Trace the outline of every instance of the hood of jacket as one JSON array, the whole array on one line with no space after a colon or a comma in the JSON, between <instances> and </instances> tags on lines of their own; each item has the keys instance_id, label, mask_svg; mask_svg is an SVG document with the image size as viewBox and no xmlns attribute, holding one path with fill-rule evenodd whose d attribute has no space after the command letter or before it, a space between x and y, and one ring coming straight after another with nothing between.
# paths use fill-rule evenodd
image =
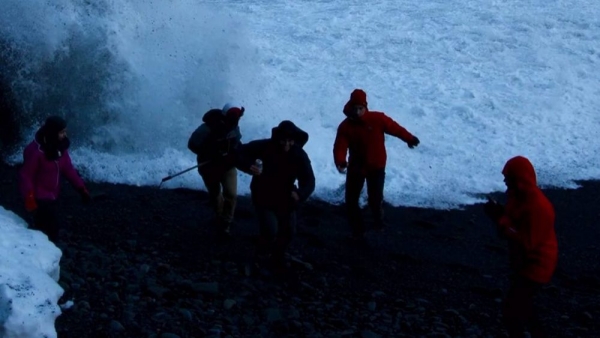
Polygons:
<instances>
[{"instance_id":1,"label":"hood of jacket","mask_svg":"<svg viewBox=\"0 0 600 338\"><path fill-rule=\"evenodd\" d=\"M210 127L211 127L218 124L223 122L224 118L224 116L221 109L211 109L204 114L202 120L205 123Z\"/></svg>"},{"instance_id":2,"label":"hood of jacket","mask_svg":"<svg viewBox=\"0 0 600 338\"><path fill-rule=\"evenodd\" d=\"M275 141L279 141L283 139L289 138L294 140L295 145L298 145L301 149L308 141L309 137L308 133L307 133L298 127L292 122L288 120L282 122L276 127L272 128L271 139Z\"/></svg>"},{"instance_id":3,"label":"hood of jacket","mask_svg":"<svg viewBox=\"0 0 600 338\"><path fill-rule=\"evenodd\" d=\"M39 145L48 160L54 161L61 157L63 152L64 152L70 147L70 140L66 137L61 140L58 139L59 132L66 128L66 121L58 116L50 116L38 130L35 135L35 140Z\"/></svg>"},{"instance_id":4,"label":"hood of jacket","mask_svg":"<svg viewBox=\"0 0 600 338\"><path fill-rule=\"evenodd\" d=\"M532 191L538 189L537 184L537 179L534 167L528 159L522 156L516 156L507 161L501 173L506 177L515 180L517 190L524 192Z\"/></svg>"}]
</instances>

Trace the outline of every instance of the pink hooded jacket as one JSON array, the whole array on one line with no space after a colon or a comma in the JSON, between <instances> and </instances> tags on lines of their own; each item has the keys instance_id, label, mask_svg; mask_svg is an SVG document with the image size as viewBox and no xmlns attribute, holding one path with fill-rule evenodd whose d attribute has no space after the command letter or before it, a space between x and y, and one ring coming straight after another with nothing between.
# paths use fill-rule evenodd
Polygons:
<instances>
[{"instance_id":1,"label":"pink hooded jacket","mask_svg":"<svg viewBox=\"0 0 600 338\"><path fill-rule=\"evenodd\" d=\"M25 149L23 154L24 158L24 162L19 174L19 186L21 194L25 199L32 191L35 198L39 200L53 200L57 199L60 191L60 174L64 175L77 191L85 188L84 183L73 166L71 159L66 149L57 160L51 161L47 159L38 142L34 139Z\"/></svg>"}]
</instances>

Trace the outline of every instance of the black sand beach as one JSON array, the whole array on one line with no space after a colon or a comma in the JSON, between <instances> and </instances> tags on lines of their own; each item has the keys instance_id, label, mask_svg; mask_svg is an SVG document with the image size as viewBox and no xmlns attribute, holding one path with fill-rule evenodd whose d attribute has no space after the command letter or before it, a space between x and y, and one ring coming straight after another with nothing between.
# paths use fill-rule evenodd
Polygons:
<instances>
[{"instance_id":1,"label":"black sand beach","mask_svg":"<svg viewBox=\"0 0 600 338\"><path fill-rule=\"evenodd\" d=\"M368 232L368 246L353 246L344 238L349 234L341 207L312 200L300 209L298 234L289 252L296 258L308 264L294 263L292 277L282 278L261 274L247 276L245 267L252 253L252 240L257 228L249 198L240 197L232 240L223 244L216 243L210 225L212 215L204 192L181 189L169 190L90 182L87 186L96 199L85 207L67 183L63 184L62 203L65 219L60 247L63 251L60 285L66 290L62 302L72 300L76 304L57 318L58 337L446 337L503 337L499 302L508 286L507 251L479 205L448 211L412 208L386 208L389 228L382 232ZM579 190L547 189L547 195L556 208L560 257L558 270L549 286L539 295L540 315L553 337L600 337L600 182L584 182ZM0 205L27 218L18 194L15 167L0 165Z\"/></svg>"}]
</instances>

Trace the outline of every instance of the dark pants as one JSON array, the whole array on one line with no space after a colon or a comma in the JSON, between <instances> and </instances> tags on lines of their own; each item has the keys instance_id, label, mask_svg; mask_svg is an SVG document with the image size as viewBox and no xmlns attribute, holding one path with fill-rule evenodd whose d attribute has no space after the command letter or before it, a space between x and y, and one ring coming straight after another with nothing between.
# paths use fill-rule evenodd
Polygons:
<instances>
[{"instance_id":1,"label":"dark pants","mask_svg":"<svg viewBox=\"0 0 600 338\"><path fill-rule=\"evenodd\" d=\"M535 311L533 302L534 297L541 288L542 285L520 276L513 276L511 280L511 285L504 302L503 307L503 320L510 338L517 337L522 337L525 330L528 330L533 338L543 337L547 336L543 329Z\"/></svg>"},{"instance_id":2,"label":"dark pants","mask_svg":"<svg viewBox=\"0 0 600 338\"><path fill-rule=\"evenodd\" d=\"M259 255L271 255L273 262L282 263L284 260L285 253L296 232L296 211L279 211L262 207L256 207L256 211L259 224L259 237L257 251Z\"/></svg>"},{"instance_id":3,"label":"dark pants","mask_svg":"<svg viewBox=\"0 0 600 338\"><path fill-rule=\"evenodd\" d=\"M356 171L349 170L346 177L345 198L348 220L352 228L353 236L362 236L365 231L365 227L359 202L361 193L366 180L367 185L368 203L373 215L374 221L376 226L383 226L383 192L385 180L385 169L370 171L366 175Z\"/></svg>"},{"instance_id":4,"label":"dark pants","mask_svg":"<svg viewBox=\"0 0 600 338\"><path fill-rule=\"evenodd\" d=\"M49 240L56 244L59 239L60 222L59 218L58 203L56 200L36 200L37 205L38 207L34 214L34 221L33 228L42 232L48 236Z\"/></svg>"}]
</instances>

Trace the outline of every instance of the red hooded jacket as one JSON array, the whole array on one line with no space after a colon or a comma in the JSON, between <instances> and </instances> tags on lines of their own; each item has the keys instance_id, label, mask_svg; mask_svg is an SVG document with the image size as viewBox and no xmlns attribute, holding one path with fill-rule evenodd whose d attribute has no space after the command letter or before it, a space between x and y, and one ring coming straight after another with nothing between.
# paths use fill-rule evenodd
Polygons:
<instances>
[{"instance_id":1,"label":"red hooded jacket","mask_svg":"<svg viewBox=\"0 0 600 338\"><path fill-rule=\"evenodd\" d=\"M516 187L512 192L509 188L506 208L498 223L501 232L508 238L511 267L519 274L533 281L540 283L549 283L556 268L558 256L558 246L554 227L555 217L554 209L551 203L537 186L536 173L530 161L526 157L517 156L508 161L503 170L505 177L516 180Z\"/></svg>"},{"instance_id":2,"label":"red hooded jacket","mask_svg":"<svg viewBox=\"0 0 600 338\"><path fill-rule=\"evenodd\" d=\"M372 111L366 110L364 114L358 119L347 118L339 124L333 150L334 159L336 166L347 167L351 170L359 170L364 173L371 170L383 169L386 166L387 156L385 145L385 133L399 138L408 143L414 139L414 136L403 127L382 112ZM361 90L355 90L352 94L350 99L346 105L344 111L352 104L360 104L367 107L366 94ZM350 152L348 162L346 158L348 151Z\"/></svg>"}]
</instances>

